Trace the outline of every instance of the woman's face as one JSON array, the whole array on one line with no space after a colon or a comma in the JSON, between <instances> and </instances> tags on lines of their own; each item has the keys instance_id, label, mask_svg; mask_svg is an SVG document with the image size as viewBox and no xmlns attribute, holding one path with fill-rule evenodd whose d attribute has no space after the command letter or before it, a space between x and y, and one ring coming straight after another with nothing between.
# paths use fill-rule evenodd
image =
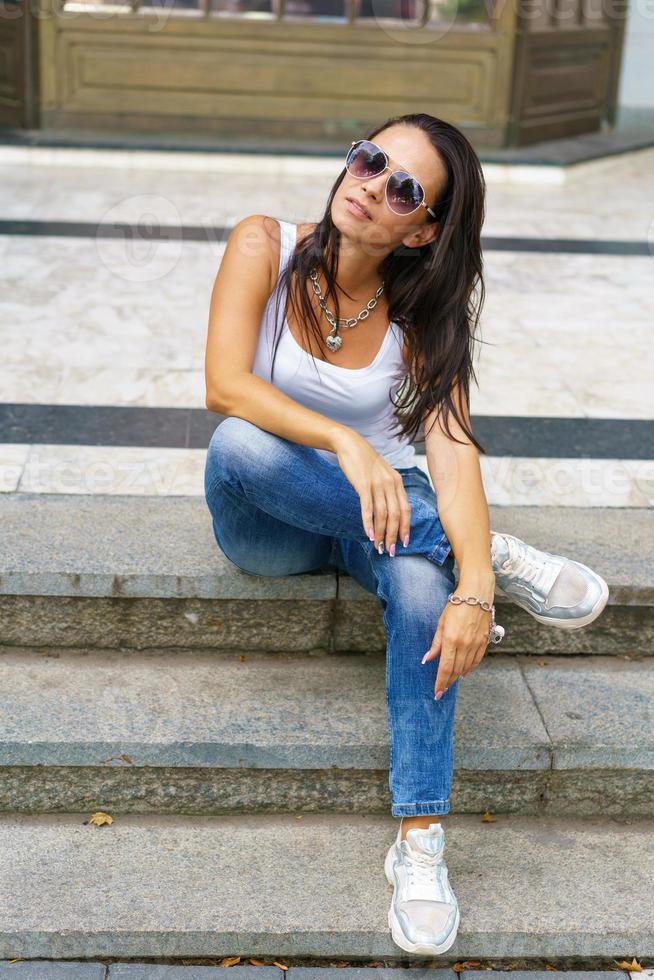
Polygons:
<instances>
[{"instance_id":1,"label":"woman's face","mask_svg":"<svg viewBox=\"0 0 654 980\"><path fill-rule=\"evenodd\" d=\"M397 125L379 132L372 140L387 153L390 168L376 176L362 179L354 177L347 171L332 201L331 213L332 221L345 237L360 241L369 239L368 226L375 228L374 240L381 244L382 239L392 251L400 241L411 247L424 244L436 237L438 225L422 205L410 215L398 215L389 208L385 196L385 186L392 170L404 170L416 178L424 188L426 204L432 208L446 182L447 174L439 156L427 136L417 126ZM370 216L362 215L355 202L361 204Z\"/></svg>"}]
</instances>

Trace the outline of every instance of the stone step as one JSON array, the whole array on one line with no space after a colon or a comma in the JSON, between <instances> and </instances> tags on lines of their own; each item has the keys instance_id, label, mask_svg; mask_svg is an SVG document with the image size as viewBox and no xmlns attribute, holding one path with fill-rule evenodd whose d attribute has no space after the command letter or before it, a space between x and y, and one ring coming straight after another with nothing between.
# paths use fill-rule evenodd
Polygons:
<instances>
[{"instance_id":1,"label":"stone step","mask_svg":"<svg viewBox=\"0 0 654 980\"><path fill-rule=\"evenodd\" d=\"M348 814L181 816L124 815L101 827L88 823L88 813L40 815L0 814L0 958L264 956L417 959L394 944L386 917L392 894L382 868L400 822L388 815ZM641 960L654 954L651 883L654 878L653 820L506 816L485 823L476 815L445 816L447 870L459 903L461 919L455 945L433 963L474 958L606 957Z\"/></svg>"},{"instance_id":2,"label":"stone step","mask_svg":"<svg viewBox=\"0 0 654 980\"><path fill-rule=\"evenodd\" d=\"M187 653L172 652L56 651L52 654L6 649L0 653L0 689L4 692L0 726L0 811L55 812L103 809L115 812L207 814L318 811L390 813L388 733L384 655L347 654ZM534 657L489 653L469 677L459 682L455 734L455 775L451 798L452 812L654 816L654 729L651 712L654 695L654 659L618 657Z\"/></svg>"},{"instance_id":3,"label":"stone step","mask_svg":"<svg viewBox=\"0 0 654 980\"><path fill-rule=\"evenodd\" d=\"M355 580L328 565L311 574L272 578L243 573L227 560L216 544L204 498L12 493L0 496L0 644L20 646L155 649L191 649L344 652L383 652L387 642L378 598L360 587ZM651 530L651 511L638 508L490 507L492 530L509 532L540 548L580 560L597 570L609 582L610 600L600 617L587 628L570 631L544 626L514 604L497 595L497 621L507 628L501 649L506 653L649 654L654 648L654 536Z\"/></svg>"}]
</instances>

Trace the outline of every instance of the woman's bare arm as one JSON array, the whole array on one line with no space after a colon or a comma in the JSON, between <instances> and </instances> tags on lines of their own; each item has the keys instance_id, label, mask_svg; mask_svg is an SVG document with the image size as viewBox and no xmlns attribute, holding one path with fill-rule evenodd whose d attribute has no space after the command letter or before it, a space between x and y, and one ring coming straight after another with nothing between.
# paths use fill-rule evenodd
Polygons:
<instances>
[{"instance_id":1,"label":"woman's bare arm","mask_svg":"<svg viewBox=\"0 0 654 980\"><path fill-rule=\"evenodd\" d=\"M453 433L463 444L453 441L441 427L441 410L429 413L425 418L425 444L428 467L437 497L439 516L457 562L461 578L467 587L487 592L483 597L491 602L494 592L494 575L491 562L490 516L483 483L478 450L470 441L453 415L450 416L450 427ZM468 403L458 382L453 388L453 397L467 425L471 425Z\"/></svg>"},{"instance_id":2,"label":"woman's bare arm","mask_svg":"<svg viewBox=\"0 0 654 980\"><path fill-rule=\"evenodd\" d=\"M461 444L451 439L441 426L441 406L425 416L425 441L428 466L437 496L438 514L451 546L459 571L456 593L462 597L473 597L492 604L495 592L495 576L492 565L489 509L485 494L477 447L470 442L455 417L450 416L450 428ZM463 603L455 605L447 602L440 618L438 628L424 662L440 657L435 688L437 697L444 693L458 676L465 675L479 664L486 654L489 640L490 613L478 604ZM470 427L469 407L462 388L457 382L453 388L453 398L466 422Z\"/></svg>"},{"instance_id":3,"label":"woman's bare arm","mask_svg":"<svg viewBox=\"0 0 654 980\"><path fill-rule=\"evenodd\" d=\"M490 516L483 483L478 450L470 441L452 414L449 421L451 433L462 442L456 442L446 434L442 426L442 405L423 416L425 450L428 469L437 498L439 517L451 546L460 574L465 573L472 587L486 588L495 591L490 552ZM469 406L460 383L455 383L452 389L452 397L467 425L471 427ZM408 365L409 347L405 339L403 349L405 361Z\"/></svg>"},{"instance_id":4,"label":"woman's bare arm","mask_svg":"<svg viewBox=\"0 0 654 980\"><path fill-rule=\"evenodd\" d=\"M255 214L242 219L231 231L212 291L205 358L206 407L212 411L245 419L266 430L298 443L335 452L340 439L354 430L302 405L282 392L272 384L252 373L263 312L277 280L278 254L277 242L279 226L277 222L263 215Z\"/></svg>"}]
</instances>

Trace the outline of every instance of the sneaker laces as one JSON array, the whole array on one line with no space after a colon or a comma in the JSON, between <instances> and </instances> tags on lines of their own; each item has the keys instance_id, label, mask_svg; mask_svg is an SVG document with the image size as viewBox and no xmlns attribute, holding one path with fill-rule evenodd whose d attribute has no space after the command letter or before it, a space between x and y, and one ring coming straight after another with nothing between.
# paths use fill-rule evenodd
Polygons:
<instances>
[{"instance_id":1,"label":"sneaker laces","mask_svg":"<svg viewBox=\"0 0 654 980\"><path fill-rule=\"evenodd\" d=\"M443 864L443 859L442 852L437 855L432 854L426 855L415 852L410 853L408 849L405 852L406 865L408 882L428 886L433 885L436 871Z\"/></svg>"},{"instance_id":2,"label":"sneaker laces","mask_svg":"<svg viewBox=\"0 0 654 980\"><path fill-rule=\"evenodd\" d=\"M508 536L504 537L510 555L503 563L501 567L511 575L533 585L544 598L548 595L561 569L554 563L549 561L545 553L527 545L518 539Z\"/></svg>"}]
</instances>

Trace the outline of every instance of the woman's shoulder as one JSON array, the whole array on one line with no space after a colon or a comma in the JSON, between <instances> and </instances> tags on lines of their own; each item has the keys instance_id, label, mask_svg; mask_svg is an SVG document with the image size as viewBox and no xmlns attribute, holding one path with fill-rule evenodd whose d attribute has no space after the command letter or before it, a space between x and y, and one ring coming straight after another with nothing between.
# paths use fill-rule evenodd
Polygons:
<instances>
[{"instance_id":1,"label":"woman's shoulder","mask_svg":"<svg viewBox=\"0 0 654 980\"><path fill-rule=\"evenodd\" d=\"M281 224L294 227L298 240L303 237L311 233L316 228L316 223L297 223L265 215L253 215L244 220L253 221L258 221L264 228L271 241L279 247L282 231Z\"/></svg>"},{"instance_id":2,"label":"woman's shoulder","mask_svg":"<svg viewBox=\"0 0 654 980\"><path fill-rule=\"evenodd\" d=\"M269 278L269 291L271 295L277 281L281 250L282 230L278 219L266 214L257 213L250 214L239 220L232 230L232 235L236 236L239 242L239 246L248 250L248 254L252 255L252 249L259 251L263 250L268 262Z\"/></svg>"},{"instance_id":3,"label":"woman's shoulder","mask_svg":"<svg viewBox=\"0 0 654 980\"><path fill-rule=\"evenodd\" d=\"M276 220L265 214L255 213L241 218L232 228L229 236L227 249L232 247L247 254L248 258L263 257L268 267L270 290L274 289L276 264L279 260L280 226Z\"/></svg>"},{"instance_id":4,"label":"woman's shoulder","mask_svg":"<svg viewBox=\"0 0 654 980\"><path fill-rule=\"evenodd\" d=\"M280 262L283 232L282 224L293 227L295 234L295 242L299 241L314 230L317 223L303 223L297 224L267 215L253 215L245 220L261 227L265 235L267 246L270 250L271 272L271 291L276 283Z\"/></svg>"}]
</instances>

